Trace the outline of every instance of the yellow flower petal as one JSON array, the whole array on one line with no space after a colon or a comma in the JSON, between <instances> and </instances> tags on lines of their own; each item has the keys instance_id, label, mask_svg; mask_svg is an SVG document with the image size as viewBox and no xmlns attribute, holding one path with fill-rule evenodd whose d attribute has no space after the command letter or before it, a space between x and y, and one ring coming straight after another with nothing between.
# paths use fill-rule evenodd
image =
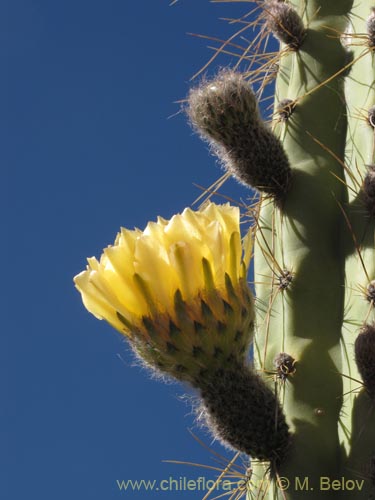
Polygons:
<instances>
[{"instance_id":1,"label":"yellow flower petal","mask_svg":"<svg viewBox=\"0 0 375 500\"><path fill-rule=\"evenodd\" d=\"M119 246L114 246L103 250L107 260L105 267L102 271L108 282L112 284L114 291L119 302L125 305L127 310L136 316L141 316L147 313L148 309L143 297L134 287L132 276L135 272L134 263L134 259L129 259L129 257L124 250L124 248Z\"/></svg>"},{"instance_id":2,"label":"yellow flower petal","mask_svg":"<svg viewBox=\"0 0 375 500\"><path fill-rule=\"evenodd\" d=\"M178 286L178 276L170 263L167 249L159 241L151 236L145 235L137 240L135 255L134 269L148 285L154 296L154 302L159 304L161 309L164 310L171 308L173 303L173 295Z\"/></svg>"},{"instance_id":3,"label":"yellow flower petal","mask_svg":"<svg viewBox=\"0 0 375 500\"><path fill-rule=\"evenodd\" d=\"M252 256L253 246L253 230L254 229L250 228L243 239L242 245L244 250L243 261L246 271L248 271L250 265L250 261Z\"/></svg>"},{"instance_id":4,"label":"yellow flower petal","mask_svg":"<svg viewBox=\"0 0 375 500\"><path fill-rule=\"evenodd\" d=\"M82 294L82 300L87 310L93 314L97 318L101 320L104 319L110 323L115 328L120 331L124 332L124 326L118 319L116 311L108 301L93 285L90 281L90 277L91 271L87 270L82 272L76 276L75 275L74 281L77 288Z\"/></svg>"},{"instance_id":5,"label":"yellow flower petal","mask_svg":"<svg viewBox=\"0 0 375 500\"><path fill-rule=\"evenodd\" d=\"M170 246L170 257L171 263L178 275L179 281L179 288L182 293L183 299L187 300L191 299L199 293L199 290L202 290L204 286L204 276L202 270L202 260L200 255L197 251L196 245L192 242L177 241L177 242Z\"/></svg>"}]
</instances>

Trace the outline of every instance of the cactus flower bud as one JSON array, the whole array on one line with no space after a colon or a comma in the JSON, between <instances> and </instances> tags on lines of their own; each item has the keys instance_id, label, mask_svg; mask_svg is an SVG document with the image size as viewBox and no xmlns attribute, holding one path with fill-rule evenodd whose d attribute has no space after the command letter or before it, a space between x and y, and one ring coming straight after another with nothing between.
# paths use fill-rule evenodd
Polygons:
<instances>
[{"instance_id":1,"label":"cactus flower bud","mask_svg":"<svg viewBox=\"0 0 375 500\"><path fill-rule=\"evenodd\" d=\"M214 374L205 378L200 385L203 403L201 408L202 414L215 437L254 457L271 462L271 468L277 468L282 461L289 447L290 441L289 429L279 403L272 390L247 366L234 366L229 369L221 368Z\"/></svg>"},{"instance_id":2,"label":"cactus flower bud","mask_svg":"<svg viewBox=\"0 0 375 500\"><path fill-rule=\"evenodd\" d=\"M276 38L294 50L298 50L302 44L306 34L306 30L302 20L299 15L293 7L286 3L273 0L265 3L264 7L267 17L267 26L273 33Z\"/></svg>"},{"instance_id":3,"label":"cactus flower bud","mask_svg":"<svg viewBox=\"0 0 375 500\"><path fill-rule=\"evenodd\" d=\"M214 151L223 163L226 170L246 185L254 187L278 200L282 200L289 188L292 174L288 159L280 142L272 132L261 120L256 98L250 86L241 73L228 70L223 70L214 80L204 83L200 86L191 90L189 95L187 112L193 126L212 146Z\"/></svg>"}]
</instances>

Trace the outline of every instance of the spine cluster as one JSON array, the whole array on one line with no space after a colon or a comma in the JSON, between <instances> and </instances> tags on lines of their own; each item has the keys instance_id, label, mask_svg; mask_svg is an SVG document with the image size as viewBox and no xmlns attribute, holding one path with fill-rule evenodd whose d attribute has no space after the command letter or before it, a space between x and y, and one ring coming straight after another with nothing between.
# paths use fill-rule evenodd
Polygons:
<instances>
[{"instance_id":1,"label":"spine cluster","mask_svg":"<svg viewBox=\"0 0 375 500\"><path fill-rule=\"evenodd\" d=\"M293 50L298 50L303 43L306 34L306 30L303 21L295 9L287 3L274 0L264 2L264 8L267 18L267 27L279 41L283 43Z\"/></svg>"}]
</instances>

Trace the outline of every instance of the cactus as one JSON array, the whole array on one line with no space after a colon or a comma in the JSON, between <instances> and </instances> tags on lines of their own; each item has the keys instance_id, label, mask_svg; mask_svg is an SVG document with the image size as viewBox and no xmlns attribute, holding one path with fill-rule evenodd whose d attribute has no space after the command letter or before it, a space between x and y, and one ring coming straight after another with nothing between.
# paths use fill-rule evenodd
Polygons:
<instances>
[{"instance_id":1,"label":"cactus","mask_svg":"<svg viewBox=\"0 0 375 500\"><path fill-rule=\"evenodd\" d=\"M259 75L259 70L242 73L226 69L190 91L187 110L192 125L209 144L229 174L259 191L259 203L250 209L255 221L254 255L256 299L256 330L254 348L254 367L278 398L277 412L289 425L291 442L277 464L253 454L253 483L247 498L277 499L324 498L375 499L374 464L375 448L375 77L375 5L373 0L294 0L290 1L264 0L256 3L262 8L263 36L272 32L281 44L275 88L274 112L271 128L262 121L250 82ZM254 430L261 446L268 438L259 423L259 432ZM223 394L222 408L227 408L230 397ZM260 413L253 411L252 430ZM244 402L242 412L252 413Z\"/></svg>"},{"instance_id":2,"label":"cactus","mask_svg":"<svg viewBox=\"0 0 375 500\"><path fill-rule=\"evenodd\" d=\"M191 385L202 399L199 411L212 431L223 442L252 456L252 474L247 499L375 499L375 10L374 0L257 0L263 41L272 33L281 44L278 57L259 54L260 67L241 72L227 68L190 90L185 109L195 130L206 140L228 174L259 193L257 203L247 207L253 221L255 304L245 278L251 250L248 237L241 252L238 210L228 205L218 207L211 203L197 213L189 209L167 221L161 218L143 231L120 231L114 246L105 249L100 262L90 258L88 269L74 278L88 311L109 322L126 337L135 353L147 367ZM277 64L272 124L266 124L262 119L258 100ZM255 315L254 359L250 364L245 357L252 338ZM265 75L259 91L254 91L250 83Z\"/></svg>"}]
</instances>

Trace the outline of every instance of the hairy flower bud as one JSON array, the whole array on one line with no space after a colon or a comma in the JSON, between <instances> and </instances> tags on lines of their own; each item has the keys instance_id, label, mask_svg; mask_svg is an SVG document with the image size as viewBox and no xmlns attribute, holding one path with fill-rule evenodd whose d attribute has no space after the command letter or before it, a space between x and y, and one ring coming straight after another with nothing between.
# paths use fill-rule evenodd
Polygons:
<instances>
[{"instance_id":1,"label":"hairy flower bud","mask_svg":"<svg viewBox=\"0 0 375 500\"><path fill-rule=\"evenodd\" d=\"M249 84L239 72L224 70L214 80L206 82L190 91L188 102L187 112L194 127L208 141L228 172L244 183L272 196L277 200L282 200L289 188L292 174L288 159L280 142L268 127L261 120L256 98Z\"/></svg>"},{"instance_id":2,"label":"hairy flower bud","mask_svg":"<svg viewBox=\"0 0 375 500\"><path fill-rule=\"evenodd\" d=\"M277 399L271 389L247 366L234 366L230 369L222 368L212 375L205 378L199 382L203 403L200 409L203 417L212 433L223 442L260 460L271 461L271 467L277 467L282 461L288 449L290 442L290 436L283 412Z\"/></svg>"}]
</instances>

